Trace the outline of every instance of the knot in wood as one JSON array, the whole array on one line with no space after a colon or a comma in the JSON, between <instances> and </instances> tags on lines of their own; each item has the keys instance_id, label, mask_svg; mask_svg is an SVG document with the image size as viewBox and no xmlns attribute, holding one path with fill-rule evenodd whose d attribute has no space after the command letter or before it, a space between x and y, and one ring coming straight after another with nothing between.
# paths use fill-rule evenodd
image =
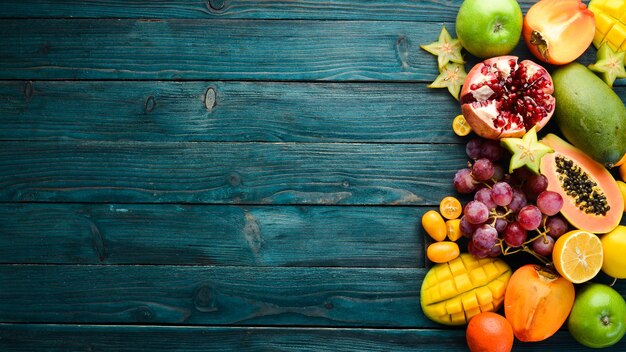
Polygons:
<instances>
[{"instance_id":1,"label":"knot in wood","mask_svg":"<svg viewBox=\"0 0 626 352\"><path fill-rule=\"evenodd\" d=\"M136 309L134 313L135 317L140 321L149 321L153 320L154 316L153 312L149 307L145 306L141 306Z\"/></svg>"},{"instance_id":2,"label":"knot in wood","mask_svg":"<svg viewBox=\"0 0 626 352\"><path fill-rule=\"evenodd\" d=\"M23 94L27 101L30 101L33 95L33 85L31 81L26 81L23 88Z\"/></svg>"},{"instance_id":3,"label":"knot in wood","mask_svg":"<svg viewBox=\"0 0 626 352\"><path fill-rule=\"evenodd\" d=\"M217 310L215 306L215 297L210 286L205 284L198 287L195 292L193 300L194 306L198 311L207 312L213 311Z\"/></svg>"},{"instance_id":4,"label":"knot in wood","mask_svg":"<svg viewBox=\"0 0 626 352\"><path fill-rule=\"evenodd\" d=\"M229 174L227 178L228 182L229 185L234 186L238 186L240 185L242 180L240 175L238 173L234 172L233 172Z\"/></svg>"},{"instance_id":5,"label":"knot in wood","mask_svg":"<svg viewBox=\"0 0 626 352\"><path fill-rule=\"evenodd\" d=\"M156 102L154 97L153 96L149 96L146 101L145 106L145 111L149 113L153 111L156 105Z\"/></svg>"},{"instance_id":6,"label":"knot in wood","mask_svg":"<svg viewBox=\"0 0 626 352\"><path fill-rule=\"evenodd\" d=\"M207 3L207 7L210 11L214 12L223 10L225 6L226 2L226 0L208 0Z\"/></svg>"},{"instance_id":7,"label":"knot in wood","mask_svg":"<svg viewBox=\"0 0 626 352\"><path fill-rule=\"evenodd\" d=\"M206 109L210 112L212 111L216 104L216 92L214 88L210 87L209 87L205 93L205 97L204 102Z\"/></svg>"}]
</instances>

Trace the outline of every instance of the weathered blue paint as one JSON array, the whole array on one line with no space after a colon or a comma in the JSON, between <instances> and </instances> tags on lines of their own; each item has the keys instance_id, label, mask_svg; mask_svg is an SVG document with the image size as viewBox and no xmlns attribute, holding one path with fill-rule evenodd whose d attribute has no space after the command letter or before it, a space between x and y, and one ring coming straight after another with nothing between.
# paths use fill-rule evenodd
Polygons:
<instances>
[{"instance_id":1,"label":"weathered blue paint","mask_svg":"<svg viewBox=\"0 0 626 352\"><path fill-rule=\"evenodd\" d=\"M460 143L464 141L452 132L449 119L460 112L460 106L449 94L440 90L435 94L423 84L405 83L347 83L239 82L210 82L40 81L0 81L0 109L2 116L0 127L0 140L70 140L141 141L206 141L229 142L236 141L297 142L434 143Z\"/></svg>"},{"instance_id":2,"label":"weathered blue paint","mask_svg":"<svg viewBox=\"0 0 626 352\"><path fill-rule=\"evenodd\" d=\"M242 204L285 204L436 205L445 195L453 192L451 181L456 170L467 161L465 154L458 145L402 144L360 144L338 143L323 144L295 143L188 143L118 142L5 142L0 152L0 201L137 202L223 203Z\"/></svg>"},{"instance_id":3,"label":"weathered blue paint","mask_svg":"<svg viewBox=\"0 0 626 352\"><path fill-rule=\"evenodd\" d=\"M248 266L269 267L273 266L370 267L424 267L423 240L425 235L419 223L426 207L283 206L210 206L173 204L157 205L117 204L9 204L0 204L0 263L101 264L159 264L182 265Z\"/></svg>"},{"instance_id":4,"label":"weathered blue paint","mask_svg":"<svg viewBox=\"0 0 626 352\"><path fill-rule=\"evenodd\" d=\"M443 24L438 22L309 21L295 20L179 20L50 19L26 20L3 20L0 29L0 79L175 79L249 80L411 81L430 82L438 75L435 57L418 47L436 40ZM522 42L518 52L526 57L531 57ZM594 61L594 54L590 52L582 59L586 62ZM447 23L448 30L454 31L454 23Z\"/></svg>"},{"instance_id":5,"label":"weathered blue paint","mask_svg":"<svg viewBox=\"0 0 626 352\"><path fill-rule=\"evenodd\" d=\"M371 20L412 21L454 21L462 0L374 0L370 1L354 0L339 0L329 1L311 0L307 1L267 0L263 1L249 0L174 0L170 1L152 0L133 1L117 0L92 0L87 2L80 0L5 0L0 5L0 17L23 18L41 17L47 18L210 18L259 19L276 19ZM519 0L524 13L536 0Z\"/></svg>"},{"instance_id":6,"label":"weathered blue paint","mask_svg":"<svg viewBox=\"0 0 626 352\"><path fill-rule=\"evenodd\" d=\"M218 325L279 325L428 327L437 326L422 314L419 302L419 292L425 269L397 268L333 268L311 267L304 268L256 267L172 266L146 265L138 266L64 265L16 265L0 265L3 287L0 291L0 322L119 323L151 323Z\"/></svg>"}]
</instances>

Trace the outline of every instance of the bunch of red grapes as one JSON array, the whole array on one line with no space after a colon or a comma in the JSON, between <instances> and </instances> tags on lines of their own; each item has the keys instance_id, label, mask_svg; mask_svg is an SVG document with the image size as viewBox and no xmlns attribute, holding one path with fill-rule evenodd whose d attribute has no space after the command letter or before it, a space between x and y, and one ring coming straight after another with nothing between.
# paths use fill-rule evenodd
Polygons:
<instances>
[{"instance_id":1,"label":"bunch of red grapes","mask_svg":"<svg viewBox=\"0 0 626 352\"><path fill-rule=\"evenodd\" d=\"M511 174L505 174L502 166L497 164L498 160L504 162L505 151L500 145L498 141L479 138L475 138L466 143L466 153L472 160L467 167L457 171L454 177L454 187L461 194L474 194L474 199L464 206L460 227L462 234L469 239L467 251L479 258L491 257L523 251L544 256L550 256L556 239L568 231L568 223L559 213L563 205L563 200L560 194L547 190L547 178L540 174L536 174L525 167L516 170Z\"/></svg>"}]
</instances>

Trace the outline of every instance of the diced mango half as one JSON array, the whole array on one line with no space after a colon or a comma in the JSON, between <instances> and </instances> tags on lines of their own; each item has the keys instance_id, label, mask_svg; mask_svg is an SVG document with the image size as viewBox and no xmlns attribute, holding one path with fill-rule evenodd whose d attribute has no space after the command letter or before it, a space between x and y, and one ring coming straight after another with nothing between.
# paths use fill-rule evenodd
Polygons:
<instances>
[{"instance_id":1,"label":"diced mango half","mask_svg":"<svg viewBox=\"0 0 626 352\"><path fill-rule=\"evenodd\" d=\"M594 14L596 25L596 30L593 41L594 46L598 48L606 42L610 48L615 51L621 50L626 52L626 1L622 0L592 0L588 7Z\"/></svg>"},{"instance_id":2,"label":"diced mango half","mask_svg":"<svg viewBox=\"0 0 626 352\"><path fill-rule=\"evenodd\" d=\"M426 275L422 284L420 300L424 314L432 320L442 324L451 325L462 325L467 323L472 316L484 311L495 311L500 308L503 303L505 289L512 272L509 266L503 260L496 258L477 259L468 253L464 253L450 262L434 265Z\"/></svg>"}]
</instances>

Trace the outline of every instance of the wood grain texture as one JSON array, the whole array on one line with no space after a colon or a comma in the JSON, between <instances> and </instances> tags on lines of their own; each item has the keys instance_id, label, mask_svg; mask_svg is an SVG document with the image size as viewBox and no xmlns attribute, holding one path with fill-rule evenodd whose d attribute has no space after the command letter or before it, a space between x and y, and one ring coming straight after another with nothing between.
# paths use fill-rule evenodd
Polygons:
<instances>
[{"instance_id":1,"label":"wood grain texture","mask_svg":"<svg viewBox=\"0 0 626 352\"><path fill-rule=\"evenodd\" d=\"M0 81L0 110L2 114L0 128L0 140L30 140L187 141L348 142L459 143L463 141L451 132L451 118L460 112L459 104L445 91L428 89L425 84L399 83L385 84L345 83L232 82L92 81Z\"/></svg>"},{"instance_id":2,"label":"wood grain texture","mask_svg":"<svg viewBox=\"0 0 626 352\"><path fill-rule=\"evenodd\" d=\"M429 327L435 324L423 316L419 303L419 289L426 269L332 268L268 268L169 266L11 265L0 265L0 281L3 285L0 295L0 322L115 323L157 323L180 324L259 325L361 326Z\"/></svg>"},{"instance_id":3,"label":"wood grain texture","mask_svg":"<svg viewBox=\"0 0 626 352\"><path fill-rule=\"evenodd\" d=\"M67 142L3 142L0 151L0 201L90 202L124 203L137 202L267 204L390 204L436 205L445 195L454 193L451 181L455 172L468 161L463 147L456 145L404 144L370 144L236 143Z\"/></svg>"},{"instance_id":4,"label":"wood grain texture","mask_svg":"<svg viewBox=\"0 0 626 352\"><path fill-rule=\"evenodd\" d=\"M105 205L77 204L0 204L0 263L113 264L155 264L280 267L284 266L361 267L424 267L423 245L425 233L419 223L425 208L399 207L304 206L300 207L238 206L210 206L109 204Z\"/></svg>"},{"instance_id":5,"label":"wood grain texture","mask_svg":"<svg viewBox=\"0 0 626 352\"><path fill-rule=\"evenodd\" d=\"M419 43L429 42L439 34L440 24L433 23L330 21L164 20L62 19L58 20L3 20L0 29L0 78L21 79L210 79L335 80L432 80L437 72L434 58L430 54L419 55Z\"/></svg>"},{"instance_id":6,"label":"wood grain texture","mask_svg":"<svg viewBox=\"0 0 626 352\"><path fill-rule=\"evenodd\" d=\"M0 322L33 323L130 323L208 325L348 326L355 327L406 327L410 328L441 327L424 316L419 305L419 292L426 269L396 268L392 269L370 268L264 268L182 266L22 265L0 265L0 281L4 284L0 294ZM622 295L626 295L626 283L622 279L614 286Z\"/></svg>"},{"instance_id":7,"label":"wood grain texture","mask_svg":"<svg viewBox=\"0 0 626 352\"><path fill-rule=\"evenodd\" d=\"M51 19L32 20L2 20L0 27L0 79L152 79L267 80L410 81L431 82L438 74L435 57L421 49L419 45L436 41L443 23L427 22L316 21L288 20L207 20ZM596 60L592 48L579 60L585 64ZM515 53L524 57L531 57L522 42ZM447 23L448 30L454 31L454 23ZM466 69L477 61L473 58Z\"/></svg>"},{"instance_id":8,"label":"wood grain texture","mask_svg":"<svg viewBox=\"0 0 626 352\"><path fill-rule=\"evenodd\" d=\"M0 5L0 17L23 18L39 17L76 18L217 18L258 19L293 19L358 20L433 21L454 21L462 0L429 0L425 1L415 0L375 0L371 1L345 0L322 1L318 0L295 1L275 0L172 0L168 1L152 0L139 1L109 0L92 0L87 2L79 0L5 0ZM518 0L524 12L536 1L530 0Z\"/></svg>"},{"instance_id":9,"label":"wood grain texture","mask_svg":"<svg viewBox=\"0 0 626 352\"><path fill-rule=\"evenodd\" d=\"M0 348L7 352L44 352L57 351L142 352L146 350L156 352L176 352L235 351L247 352L268 351L293 352L343 352L366 351L412 352L417 350L428 352L467 350L464 331L460 329L443 330L423 329L362 329L340 328L282 328L260 327L200 327L186 326L182 327L162 326L104 326L84 325L76 326L41 324L0 324ZM522 343L516 340L513 351L589 351L589 349L573 341L569 333L562 330L547 340L535 343ZM614 351L626 349L626 339L612 347Z\"/></svg>"}]
</instances>

